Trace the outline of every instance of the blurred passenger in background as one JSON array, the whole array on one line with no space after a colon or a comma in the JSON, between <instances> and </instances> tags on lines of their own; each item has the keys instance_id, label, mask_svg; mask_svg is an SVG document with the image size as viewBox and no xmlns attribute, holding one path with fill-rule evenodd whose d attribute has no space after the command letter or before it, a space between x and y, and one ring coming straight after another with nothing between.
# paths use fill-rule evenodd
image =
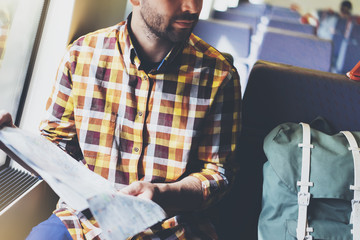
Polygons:
<instances>
[{"instance_id":1,"label":"blurred passenger in background","mask_svg":"<svg viewBox=\"0 0 360 240\"><path fill-rule=\"evenodd\" d=\"M325 39L332 40L334 34L339 34L335 31L337 31L337 24L343 24L345 27L345 31L341 34L346 35L348 28L349 30L350 23L354 21L357 22L359 18L352 15L352 11L353 7L351 1L342 1L339 8L338 12L331 9L321 9L306 13L301 13L301 10L299 6L295 4L290 7L299 12L302 16L300 20L302 24L309 24L315 26L317 29L317 33L318 37Z\"/></svg>"},{"instance_id":2,"label":"blurred passenger in background","mask_svg":"<svg viewBox=\"0 0 360 240\"><path fill-rule=\"evenodd\" d=\"M341 3L340 10L340 17L349 19L350 17L351 19L352 13L352 3L349 1L344 1Z\"/></svg>"},{"instance_id":3,"label":"blurred passenger in background","mask_svg":"<svg viewBox=\"0 0 360 240\"><path fill-rule=\"evenodd\" d=\"M4 5L0 4L0 68L4 56L8 34L9 29L10 25L10 17L9 12L6 5Z\"/></svg>"},{"instance_id":4,"label":"blurred passenger in background","mask_svg":"<svg viewBox=\"0 0 360 240\"><path fill-rule=\"evenodd\" d=\"M332 40L335 34L340 35L346 36L348 32L350 24L352 20L352 3L349 1L343 1L340 5L339 14L331 9L325 10L321 10L317 11L319 22L317 30L317 34L320 38ZM343 27L338 26L343 24Z\"/></svg>"}]
</instances>

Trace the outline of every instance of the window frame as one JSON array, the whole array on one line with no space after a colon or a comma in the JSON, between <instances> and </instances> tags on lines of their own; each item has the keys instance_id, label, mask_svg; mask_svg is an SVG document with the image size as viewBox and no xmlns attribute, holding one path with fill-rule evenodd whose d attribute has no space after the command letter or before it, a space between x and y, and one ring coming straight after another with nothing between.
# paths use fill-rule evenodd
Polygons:
<instances>
[{"instance_id":1,"label":"window frame","mask_svg":"<svg viewBox=\"0 0 360 240\"><path fill-rule=\"evenodd\" d=\"M30 1L26 0L19 0L10 27L4 55L0 69L0 78L7 79L4 85L11 81L12 82L10 94L6 100L6 104L5 109L11 113L14 119L14 123L18 126L20 122L24 108L25 102L29 87L42 34L50 0L34 0ZM10 166L11 158L5 155L0 156L0 170ZM25 46L22 52L13 53L17 48L16 44L24 44ZM14 66L15 58L17 59L15 68L10 66ZM30 29L23 30L23 25ZM21 39L18 39L19 34L21 35ZM34 24L28 24L32 22Z\"/></svg>"}]
</instances>

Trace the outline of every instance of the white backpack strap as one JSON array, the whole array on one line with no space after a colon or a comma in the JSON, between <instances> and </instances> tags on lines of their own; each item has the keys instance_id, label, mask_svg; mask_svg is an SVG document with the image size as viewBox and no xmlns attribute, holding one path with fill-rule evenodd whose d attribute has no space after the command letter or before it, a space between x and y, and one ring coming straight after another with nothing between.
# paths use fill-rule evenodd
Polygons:
<instances>
[{"instance_id":1,"label":"white backpack strap","mask_svg":"<svg viewBox=\"0 0 360 240\"><path fill-rule=\"evenodd\" d=\"M352 208L351 219L350 223L354 224L353 225L352 233L353 235L353 240L360 240L360 171L360 150L356 141L356 140L353 135L348 131L342 131L346 138L349 143L349 150L352 151L353 158L354 162L354 185L351 185L349 189L354 190L354 197L352 201Z\"/></svg>"},{"instance_id":2,"label":"white backpack strap","mask_svg":"<svg viewBox=\"0 0 360 240\"><path fill-rule=\"evenodd\" d=\"M301 143L297 146L302 147L302 161L301 180L297 182L297 185L300 186L300 190L298 193L298 210L297 233L297 240L312 239L310 233L314 229L307 227L307 211L310 199L309 187L314 185L310 180L310 162L311 150L314 146L311 143L311 137L310 126L305 123L301 123L303 130L303 143Z\"/></svg>"}]
</instances>

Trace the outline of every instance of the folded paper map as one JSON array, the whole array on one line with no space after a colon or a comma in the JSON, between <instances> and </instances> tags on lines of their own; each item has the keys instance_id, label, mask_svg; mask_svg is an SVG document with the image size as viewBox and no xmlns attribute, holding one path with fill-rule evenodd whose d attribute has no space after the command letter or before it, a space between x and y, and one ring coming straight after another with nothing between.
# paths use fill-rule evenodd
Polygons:
<instances>
[{"instance_id":1,"label":"folded paper map","mask_svg":"<svg viewBox=\"0 0 360 240\"><path fill-rule=\"evenodd\" d=\"M150 200L146 200L135 197L122 194L115 190L114 185L104 178L85 167L82 163L77 161L53 143L43 137L18 128L3 127L0 131L0 148L4 150L7 154L21 165L42 177L54 191L63 200L71 207L80 211L89 208L103 231L101 235L106 239L126 239L140 232L164 219L166 216L164 210L154 202Z\"/></svg>"}]
</instances>

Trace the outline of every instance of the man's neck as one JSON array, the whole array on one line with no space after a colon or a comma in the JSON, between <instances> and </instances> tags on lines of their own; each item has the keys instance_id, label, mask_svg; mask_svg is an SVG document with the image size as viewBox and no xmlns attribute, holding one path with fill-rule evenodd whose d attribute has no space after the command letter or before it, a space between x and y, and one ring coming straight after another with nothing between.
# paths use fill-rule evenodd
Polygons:
<instances>
[{"instance_id":1,"label":"man's neck","mask_svg":"<svg viewBox=\"0 0 360 240\"><path fill-rule=\"evenodd\" d=\"M163 59L169 52L173 47L175 43L158 38L155 34L151 33L145 24L141 19L136 19L135 15L133 15L130 23L130 27L134 37L135 37L140 49L136 49L141 56L150 62L161 62Z\"/></svg>"}]
</instances>

